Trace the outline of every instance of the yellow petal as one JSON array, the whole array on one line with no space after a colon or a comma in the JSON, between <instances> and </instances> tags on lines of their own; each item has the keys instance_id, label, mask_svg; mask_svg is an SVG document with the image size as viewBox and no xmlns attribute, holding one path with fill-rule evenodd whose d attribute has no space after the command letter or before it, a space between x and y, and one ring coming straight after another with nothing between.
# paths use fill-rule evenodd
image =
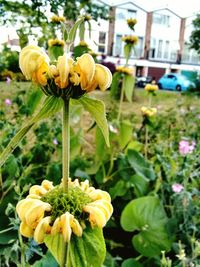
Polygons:
<instances>
[{"instance_id":1,"label":"yellow petal","mask_svg":"<svg viewBox=\"0 0 200 267\"><path fill-rule=\"evenodd\" d=\"M63 56L59 56L58 59L57 65L57 69L59 73L59 78L60 84L57 85L62 89L63 89L67 87L69 82L68 79L70 68L68 62L67 56L65 53Z\"/></svg>"},{"instance_id":2,"label":"yellow petal","mask_svg":"<svg viewBox=\"0 0 200 267\"><path fill-rule=\"evenodd\" d=\"M29 194L35 194L39 196L42 196L47 193L47 191L44 187L37 185L35 185L31 187L29 191Z\"/></svg>"},{"instance_id":3,"label":"yellow petal","mask_svg":"<svg viewBox=\"0 0 200 267\"><path fill-rule=\"evenodd\" d=\"M88 192L89 197L93 200L103 199L108 201L111 202L111 198L109 194L110 193L108 193L105 191L98 189L97 189L93 191L89 193Z\"/></svg>"},{"instance_id":4,"label":"yellow petal","mask_svg":"<svg viewBox=\"0 0 200 267\"><path fill-rule=\"evenodd\" d=\"M53 189L54 188L53 183L53 182L47 180L43 180L42 184L41 185L44 189L48 191Z\"/></svg>"},{"instance_id":5,"label":"yellow petal","mask_svg":"<svg viewBox=\"0 0 200 267\"><path fill-rule=\"evenodd\" d=\"M95 79L98 84L99 88L103 91L110 87L112 80L112 75L109 69L106 67L100 64L96 64L95 73Z\"/></svg>"},{"instance_id":6,"label":"yellow petal","mask_svg":"<svg viewBox=\"0 0 200 267\"><path fill-rule=\"evenodd\" d=\"M74 234L80 237L81 235L82 237L83 230L81 226L78 221L77 219L76 221L75 217L72 221L71 219L71 227Z\"/></svg>"},{"instance_id":7,"label":"yellow petal","mask_svg":"<svg viewBox=\"0 0 200 267\"><path fill-rule=\"evenodd\" d=\"M80 187L82 191L86 191L89 187L89 182L90 181L86 180L85 181L80 183Z\"/></svg>"},{"instance_id":8,"label":"yellow petal","mask_svg":"<svg viewBox=\"0 0 200 267\"><path fill-rule=\"evenodd\" d=\"M25 220L28 226L34 229L35 229L38 224L44 216L45 211L50 211L51 209L51 205L47 203L45 203L41 201L42 203L39 204L34 206L30 209L29 210L25 215Z\"/></svg>"},{"instance_id":9,"label":"yellow petal","mask_svg":"<svg viewBox=\"0 0 200 267\"><path fill-rule=\"evenodd\" d=\"M70 241L72 232L71 227L71 220L73 220L73 215L72 215L68 212L67 212L60 217L61 221L62 231L63 237L65 242L69 242Z\"/></svg>"},{"instance_id":10,"label":"yellow petal","mask_svg":"<svg viewBox=\"0 0 200 267\"><path fill-rule=\"evenodd\" d=\"M103 211L97 207L90 206L89 204L87 205L82 209L86 212L89 213L89 220L91 224L92 228L94 226L99 226L97 227L103 228L106 224L107 221L105 215Z\"/></svg>"},{"instance_id":11,"label":"yellow petal","mask_svg":"<svg viewBox=\"0 0 200 267\"><path fill-rule=\"evenodd\" d=\"M25 222L21 222L19 230L20 230L21 235L25 236L25 237L29 238L33 236L34 230L28 226Z\"/></svg>"},{"instance_id":12,"label":"yellow petal","mask_svg":"<svg viewBox=\"0 0 200 267\"><path fill-rule=\"evenodd\" d=\"M86 53L87 54L84 54L80 57L77 58L77 63L75 69L76 72L80 75L80 79L81 87L84 91L86 89L93 80L94 75L95 71L95 63L93 58L91 55Z\"/></svg>"},{"instance_id":13,"label":"yellow petal","mask_svg":"<svg viewBox=\"0 0 200 267\"><path fill-rule=\"evenodd\" d=\"M58 233L62 233L62 227L60 217L59 218L55 218L57 219L55 220L51 229L51 233L52 235L56 235Z\"/></svg>"},{"instance_id":14,"label":"yellow petal","mask_svg":"<svg viewBox=\"0 0 200 267\"><path fill-rule=\"evenodd\" d=\"M40 244L44 242L44 239L45 235L50 233L51 231L51 225L50 227L51 218L52 217L48 216L44 218L43 218L38 224L34 232L34 238L37 243Z\"/></svg>"},{"instance_id":15,"label":"yellow petal","mask_svg":"<svg viewBox=\"0 0 200 267\"><path fill-rule=\"evenodd\" d=\"M90 206L97 207L102 210L105 216L107 221L108 221L111 216L113 212L113 208L110 202L105 200L98 200L96 201L95 201L91 203L87 204Z\"/></svg>"},{"instance_id":16,"label":"yellow petal","mask_svg":"<svg viewBox=\"0 0 200 267\"><path fill-rule=\"evenodd\" d=\"M33 207L36 205L41 204L41 201L37 199L26 198L26 199L19 201L16 207L16 210L20 219L20 220L24 221L25 220L25 216L27 212L28 211Z\"/></svg>"}]
</instances>

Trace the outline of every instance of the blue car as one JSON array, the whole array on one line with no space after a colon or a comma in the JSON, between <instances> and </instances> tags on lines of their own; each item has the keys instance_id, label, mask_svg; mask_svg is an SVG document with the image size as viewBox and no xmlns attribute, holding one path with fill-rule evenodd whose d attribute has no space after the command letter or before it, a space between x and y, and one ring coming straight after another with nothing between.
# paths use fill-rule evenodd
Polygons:
<instances>
[{"instance_id":1,"label":"blue car","mask_svg":"<svg viewBox=\"0 0 200 267\"><path fill-rule=\"evenodd\" d=\"M170 73L161 77L158 81L158 85L160 89L164 89L180 91L185 91L191 88L195 88L195 84L189 80L184 76L180 74L174 73Z\"/></svg>"}]
</instances>

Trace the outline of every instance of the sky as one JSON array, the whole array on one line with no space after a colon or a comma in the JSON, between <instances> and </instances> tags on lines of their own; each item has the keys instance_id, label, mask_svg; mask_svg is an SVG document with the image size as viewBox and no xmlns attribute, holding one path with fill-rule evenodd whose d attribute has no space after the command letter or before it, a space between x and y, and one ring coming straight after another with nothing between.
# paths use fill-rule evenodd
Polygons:
<instances>
[{"instance_id":1,"label":"sky","mask_svg":"<svg viewBox=\"0 0 200 267\"><path fill-rule=\"evenodd\" d=\"M126 2L131 2L136 4L144 8L145 10L150 11L158 8L167 7L169 8L180 16L182 17L186 17L194 15L196 13L200 12L200 0L131 0L133 1L125 0L107 0L109 1L104 0L105 3L108 2L115 5L119 3Z\"/></svg>"}]
</instances>

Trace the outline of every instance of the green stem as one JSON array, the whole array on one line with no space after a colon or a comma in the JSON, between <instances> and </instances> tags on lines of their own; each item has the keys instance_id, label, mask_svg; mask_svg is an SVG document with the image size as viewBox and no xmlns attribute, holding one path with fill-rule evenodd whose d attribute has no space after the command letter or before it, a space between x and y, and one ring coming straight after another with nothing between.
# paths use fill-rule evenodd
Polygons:
<instances>
[{"instance_id":1,"label":"green stem","mask_svg":"<svg viewBox=\"0 0 200 267\"><path fill-rule=\"evenodd\" d=\"M69 117L69 99L63 99L64 101L63 111L63 115L62 134L62 171L63 185L64 191L68 192L68 186L69 170L69 166L70 156L69 158L70 150L70 136Z\"/></svg>"},{"instance_id":2,"label":"green stem","mask_svg":"<svg viewBox=\"0 0 200 267\"><path fill-rule=\"evenodd\" d=\"M148 151L148 128L146 124L145 129L145 159L147 159Z\"/></svg>"},{"instance_id":3,"label":"green stem","mask_svg":"<svg viewBox=\"0 0 200 267\"><path fill-rule=\"evenodd\" d=\"M120 98L119 108L117 120L119 123L121 114L123 100L124 96L124 80L123 78L121 91Z\"/></svg>"},{"instance_id":4,"label":"green stem","mask_svg":"<svg viewBox=\"0 0 200 267\"><path fill-rule=\"evenodd\" d=\"M25 247L23 242L22 237L20 233L21 232L18 232L18 236L21 250L21 267L25 267Z\"/></svg>"},{"instance_id":5,"label":"green stem","mask_svg":"<svg viewBox=\"0 0 200 267\"><path fill-rule=\"evenodd\" d=\"M149 96L149 108L151 108L152 100L152 93L150 91Z\"/></svg>"}]
</instances>

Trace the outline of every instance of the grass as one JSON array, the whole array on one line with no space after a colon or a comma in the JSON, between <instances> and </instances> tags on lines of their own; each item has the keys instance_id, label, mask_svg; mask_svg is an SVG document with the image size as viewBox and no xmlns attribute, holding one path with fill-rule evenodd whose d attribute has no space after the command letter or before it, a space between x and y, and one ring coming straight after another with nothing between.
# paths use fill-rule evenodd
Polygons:
<instances>
[{"instance_id":1,"label":"grass","mask_svg":"<svg viewBox=\"0 0 200 267\"><path fill-rule=\"evenodd\" d=\"M173 108L175 108L181 105L186 107L191 107L196 108L195 107L199 106L199 96L192 93L184 94L178 92L166 91L158 91L152 99L152 106L157 107L159 111L167 111ZM137 89L135 90L135 94L133 102L131 103L124 101L122 107L122 112L125 116L129 115L133 113L137 114L141 113L140 110L142 106L148 106L148 101L149 101L147 92L143 89ZM29 90L30 86L30 82L12 82L8 85L4 82L0 82L0 89L1 93L0 104L2 105L4 100L7 98L12 98L16 96L19 91L24 91ZM108 112L114 107L117 112L118 106L118 101L111 99L109 91L103 93L97 90L90 94L95 97L104 101Z\"/></svg>"}]
</instances>

